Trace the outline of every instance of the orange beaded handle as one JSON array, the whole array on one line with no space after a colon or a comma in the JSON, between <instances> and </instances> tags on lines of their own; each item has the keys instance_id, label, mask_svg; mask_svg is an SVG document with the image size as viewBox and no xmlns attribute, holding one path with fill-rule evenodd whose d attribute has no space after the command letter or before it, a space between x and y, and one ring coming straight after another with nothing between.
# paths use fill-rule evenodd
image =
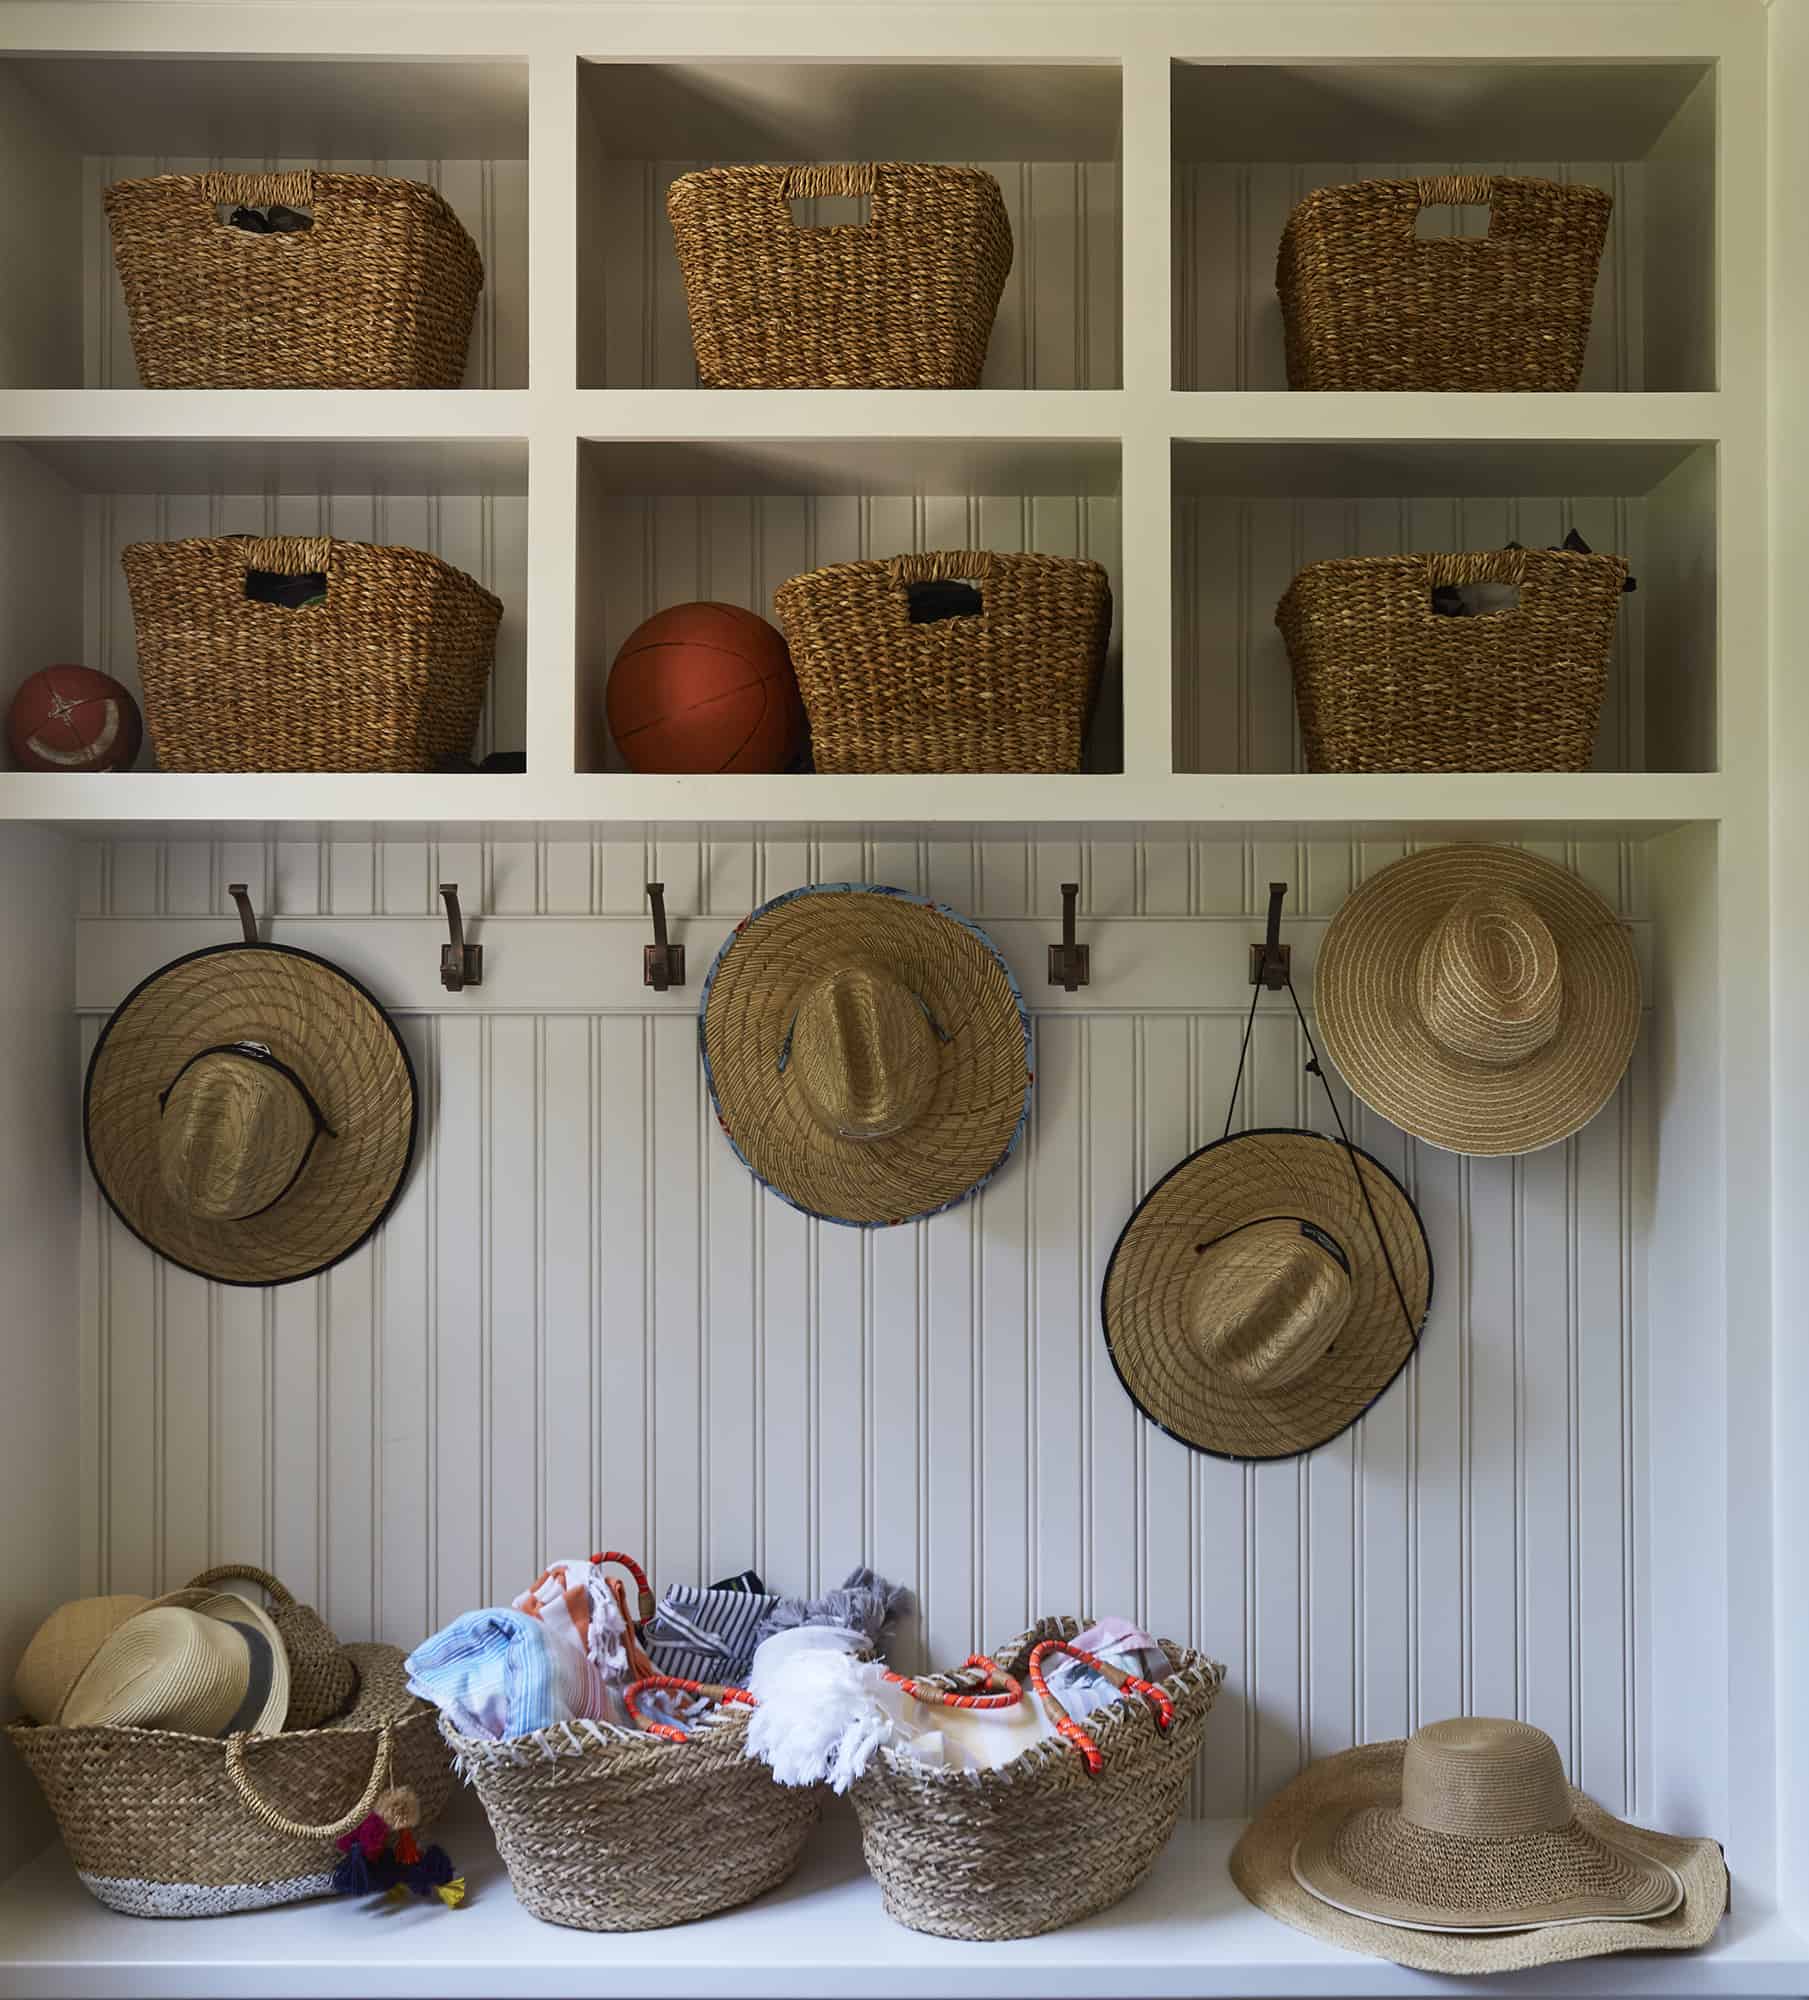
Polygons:
<instances>
[{"instance_id":1,"label":"orange beaded handle","mask_svg":"<svg viewBox=\"0 0 1809 2000\"><path fill-rule=\"evenodd\" d=\"M688 1740L688 1732L668 1723L653 1721L643 1722L636 1701L637 1694L652 1687L661 1687L707 1698L721 1704L759 1707L756 1698L746 1690L735 1686L702 1683L694 1680L654 1673L640 1678L627 1685L624 1691L624 1702L631 1721L646 1732L670 1741L682 1743Z\"/></svg>"},{"instance_id":2,"label":"orange beaded handle","mask_svg":"<svg viewBox=\"0 0 1809 2000\"><path fill-rule=\"evenodd\" d=\"M989 1692L963 1693L921 1684L913 1678L887 1670L882 1677L889 1683L901 1687L907 1695L923 1703L967 1710L984 1711L1003 1709L1021 1704L1023 1696L1021 1684L984 1654L974 1653L964 1662L963 1670L982 1669Z\"/></svg>"},{"instance_id":3,"label":"orange beaded handle","mask_svg":"<svg viewBox=\"0 0 1809 2000\"><path fill-rule=\"evenodd\" d=\"M1044 1657L1055 1651L1079 1660L1103 1676L1121 1692L1138 1693L1151 1703L1159 1730L1166 1732L1173 1722L1173 1703L1161 1688L1061 1639L1041 1641L1031 1653L1027 1667L1033 1688L1059 1733L1081 1754L1090 1775L1097 1775L1103 1767L1103 1758L1093 1737L1071 1717L1047 1686L1041 1664Z\"/></svg>"},{"instance_id":4,"label":"orange beaded handle","mask_svg":"<svg viewBox=\"0 0 1809 2000\"><path fill-rule=\"evenodd\" d=\"M639 1624L644 1625L653 1619L656 1608L656 1600L646 1572L635 1559L621 1552L608 1551L593 1554L590 1559L593 1565L614 1564L627 1569L638 1585L640 1609Z\"/></svg>"}]
</instances>

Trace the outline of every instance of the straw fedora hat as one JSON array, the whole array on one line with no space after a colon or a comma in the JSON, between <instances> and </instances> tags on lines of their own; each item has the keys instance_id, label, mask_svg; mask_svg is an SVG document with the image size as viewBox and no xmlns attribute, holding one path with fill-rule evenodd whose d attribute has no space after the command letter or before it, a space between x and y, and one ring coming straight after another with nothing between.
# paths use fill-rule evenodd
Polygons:
<instances>
[{"instance_id":1,"label":"straw fedora hat","mask_svg":"<svg viewBox=\"0 0 1809 2000\"><path fill-rule=\"evenodd\" d=\"M14 1687L23 1709L36 1721L70 1727L114 1726L166 1729L202 1736L276 1732L284 1726L289 1702L289 1667L283 1640L266 1611L236 1594L189 1588L155 1599L115 1596L77 1600L61 1607L39 1628L20 1663Z\"/></svg>"},{"instance_id":2,"label":"straw fedora hat","mask_svg":"<svg viewBox=\"0 0 1809 2000\"><path fill-rule=\"evenodd\" d=\"M881 1226L935 1214L973 1195L1003 1163L1022 1133L1031 1087L1029 1019L1011 971L980 928L940 904L891 888L837 883L796 890L767 903L742 922L720 951L703 988L699 1020L703 1064L720 1123L738 1155L760 1181L808 1215L858 1226Z\"/></svg>"},{"instance_id":3,"label":"straw fedora hat","mask_svg":"<svg viewBox=\"0 0 1809 2000\"><path fill-rule=\"evenodd\" d=\"M84 1137L95 1180L129 1230L171 1262L220 1282L266 1286L310 1276L344 1258L377 1228L400 1190L414 1146L418 1113L413 1069L399 1033L369 993L348 974L309 952L271 945L236 944L199 950L160 969L136 988L108 1021L89 1063L84 1098Z\"/></svg>"},{"instance_id":4,"label":"straw fedora hat","mask_svg":"<svg viewBox=\"0 0 1809 2000\"><path fill-rule=\"evenodd\" d=\"M1304 1130L1251 1131L1210 1144L1181 1162L1140 1202L1114 1248L1101 1293L1106 1344L1122 1384L1144 1414L1183 1443L1215 1455L1244 1459L1277 1459L1312 1449L1352 1424L1391 1383L1413 1351L1432 1297L1432 1260L1424 1226L1410 1197L1379 1161L1332 1138Z\"/></svg>"},{"instance_id":5,"label":"straw fedora hat","mask_svg":"<svg viewBox=\"0 0 1809 2000\"><path fill-rule=\"evenodd\" d=\"M1369 1745L1318 1761L1278 1794L1249 1826L1230 1858L1232 1878L1249 1901L1300 1931L1414 1968L1441 1973L1495 1972L1631 1949L1688 1948L1707 1942L1727 1904L1726 1867L1715 1841L1661 1834L1620 1821L1567 1784L1558 1750L1546 1734L1522 1722L1461 1717L1423 1728L1411 1740Z\"/></svg>"},{"instance_id":6,"label":"straw fedora hat","mask_svg":"<svg viewBox=\"0 0 1809 2000\"><path fill-rule=\"evenodd\" d=\"M1614 1092L1630 1060L1640 1021L1640 977L1628 929L1594 889L1551 861L1501 846L1463 845L1431 849L1388 866L1345 900L1325 931L1314 976L1315 1001L1325 1047L1358 1098L1402 1129L1441 1148L1473 1155L1522 1154L1563 1140L1589 1121Z\"/></svg>"}]
</instances>

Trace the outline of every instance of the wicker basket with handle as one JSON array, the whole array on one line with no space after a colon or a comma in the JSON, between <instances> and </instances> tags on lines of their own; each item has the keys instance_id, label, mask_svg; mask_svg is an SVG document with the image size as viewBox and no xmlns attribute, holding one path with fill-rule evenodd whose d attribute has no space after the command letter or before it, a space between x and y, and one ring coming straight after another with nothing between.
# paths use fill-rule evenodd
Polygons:
<instances>
[{"instance_id":1,"label":"wicker basket with handle","mask_svg":"<svg viewBox=\"0 0 1809 2000\"><path fill-rule=\"evenodd\" d=\"M668 190L667 206L684 280L698 373L705 387L974 387L979 384L994 316L1013 255L1010 224L998 184L990 174L968 167L882 162L856 165L722 166L679 177ZM793 219L791 200L823 196L870 197L869 214L862 222L805 228Z\"/></svg>"},{"instance_id":2,"label":"wicker basket with handle","mask_svg":"<svg viewBox=\"0 0 1809 2000\"><path fill-rule=\"evenodd\" d=\"M468 339L484 276L480 253L454 213L434 188L406 179L307 171L165 175L114 183L104 197L141 383L149 388L457 388L463 380ZM234 227L217 213L227 205L283 205L312 212L312 228L258 234Z\"/></svg>"},{"instance_id":3,"label":"wicker basket with handle","mask_svg":"<svg viewBox=\"0 0 1809 2000\"><path fill-rule=\"evenodd\" d=\"M266 1594L273 1623L283 1640L289 1673L289 1697L285 1729L311 1729L342 1713L355 1699L359 1683L354 1665L329 1627L312 1607L298 1602L274 1574L253 1565L226 1564L212 1567L193 1579L191 1587L207 1587L233 1580L247 1580L259 1586Z\"/></svg>"},{"instance_id":4,"label":"wicker basket with handle","mask_svg":"<svg viewBox=\"0 0 1809 2000\"><path fill-rule=\"evenodd\" d=\"M834 565L791 578L775 594L775 611L786 635L809 719L816 769L825 772L1072 772L1078 768L1111 632L1112 601L1108 575L1096 561L1031 554L954 550ZM923 619L919 587L966 580L975 586L964 609Z\"/></svg>"},{"instance_id":5,"label":"wicker basket with handle","mask_svg":"<svg viewBox=\"0 0 1809 2000\"><path fill-rule=\"evenodd\" d=\"M472 579L426 551L321 538L229 536L131 544L121 554L133 612L148 725L162 769L180 771L423 771L469 755L492 665L502 603ZM253 572L324 576L324 600L294 608L247 598L247 576Z\"/></svg>"},{"instance_id":6,"label":"wicker basket with handle","mask_svg":"<svg viewBox=\"0 0 1809 2000\"><path fill-rule=\"evenodd\" d=\"M1458 176L1420 180L1377 180L1317 189L1294 209L1281 240L1275 279L1284 315L1289 385L1294 389L1344 391L1572 391L1580 386L1599 266L1613 198L1598 188L1520 177ZM1480 238L1417 237L1415 220L1423 207L1488 204L1490 231Z\"/></svg>"},{"instance_id":7,"label":"wicker basket with handle","mask_svg":"<svg viewBox=\"0 0 1809 2000\"><path fill-rule=\"evenodd\" d=\"M1591 762L1627 564L1616 556L1508 548L1500 551L1345 559L1312 564L1295 576L1275 617L1289 652L1307 768L1313 772L1581 771ZM1518 606L1468 616L1441 616L1431 605L1435 588L1482 583L1518 585Z\"/></svg>"}]
</instances>

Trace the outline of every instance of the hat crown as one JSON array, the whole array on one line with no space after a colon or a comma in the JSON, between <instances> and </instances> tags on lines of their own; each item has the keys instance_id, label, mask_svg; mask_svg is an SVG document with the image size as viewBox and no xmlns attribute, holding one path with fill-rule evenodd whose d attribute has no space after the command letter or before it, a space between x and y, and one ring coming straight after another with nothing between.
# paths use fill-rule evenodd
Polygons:
<instances>
[{"instance_id":1,"label":"hat crown","mask_svg":"<svg viewBox=\"0 0 1809 2000\"><path fill-rule=\"evenodd\" d=\"M119 1594L70 1600L46 1617L25 1650L15 1676L14 1691L24 1713L39 1723L58 1722L70 1692L96 1653L120 1626L147 1607L151 1600L138 1594Z\"/></svg>"},{"instance_id":2,"label":"hat crown","mask_svg":"<svg viewBox=\"0 0 1809 2000\"><path fill-rule=\"evenodd\" d=\"M1352 1309L1353 1293L1347 1258L1328 1233L1297 1217L1271 1217L1247 1225L1198 1246L1185 1283L1184 1312L1188 1334L1208 1365L1250 1388L1281 1389L1316 1365L1334 1344Z\"/></svg>"},{"instance_id":3,"label":"hat crown","mask_svg":"<svg viewBox=\"0 0 1809 2000\"><path fill-rule=\"evenodd\" d=\"M172 1200L193 1216L216 1221L243 1219L267 1209L283 1195L300 1173L316 1134L314 1113L295 1076L261 1050L248 1045L206 1050L187 1063L165 1094L158 1132L158 1166L163 1185Z\"/></svg>"},{"instance_id":4,"label":"hat crown","mask_svg":"<svg viewBox=\"0 0 1809 2000\"><path fill-rule=\"evenodd\" d=\"M1560 952L1550 929L1530 900L1507 888L1485 886L1458 898L1427 935L1416 968L1416 997L1421 1018L1434 1039L1454 1055L1493 1068L1510 1068L1534 1055L1554 1038L1560 1026L1563 992Z\"/></svg>"},{"instance_id":5,"label":"hat crown","mask_svg":"<svg viewBox=\"0 0 1809 2000\"><path fill-rule=\"evenodd\" d=\"M251 1677L251 1646L240 1626L187 1606L158 1602L127 1621L106 1641L66 1706L67 1723L164 1728L211 1736L220 1734L240 1711Z\"/></svg>"},{"instance_id":6,"label":"hat crown","mask_svg":"<svg viewBox=\"0 0 1809 2000\"><path fill-rule=\"evenodd\" d=\"M883 967L855 962L830 972L807 991L791 1024L788 1062L813 1118L835 1137L875 1141L906 1129L922 1115L934 1093L939 1075L938 1035L921 998Z\"/></svg>"},{"instance_id":7,"label":"hat crown","mask_svg":"<svg viewBox=\"0 0 1809 2000\"><path fill-rule=\"evenodd\" d=\"M1409 1740L1403 1759L1401 1811L1405 1819L1430 1832L1469 1838L1517 1837L1562 1828L1570 1822L1573 1809L1562 1761L1551 1737L1531 1725L1508 1719L1474 1717L1445 1720L1422 1728Z\"/></svg>"}]
</instances>

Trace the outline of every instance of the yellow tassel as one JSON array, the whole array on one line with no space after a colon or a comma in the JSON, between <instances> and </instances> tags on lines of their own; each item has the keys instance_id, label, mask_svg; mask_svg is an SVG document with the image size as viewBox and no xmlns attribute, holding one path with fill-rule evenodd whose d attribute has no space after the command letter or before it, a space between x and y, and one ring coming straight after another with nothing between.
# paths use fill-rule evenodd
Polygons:
<instances>
[{"instance_id":1,"label":"yellow tassel","mask_svg":"<svg viewBox=\"0 0 1809 2000\"><path fill-rule=\"evenodd\" d=\"M456 1910L466 1899L466 1878L459 1877L446 1884L438 1887L436 1892L447 1908Z\"/></svg>"}]
</instances>

